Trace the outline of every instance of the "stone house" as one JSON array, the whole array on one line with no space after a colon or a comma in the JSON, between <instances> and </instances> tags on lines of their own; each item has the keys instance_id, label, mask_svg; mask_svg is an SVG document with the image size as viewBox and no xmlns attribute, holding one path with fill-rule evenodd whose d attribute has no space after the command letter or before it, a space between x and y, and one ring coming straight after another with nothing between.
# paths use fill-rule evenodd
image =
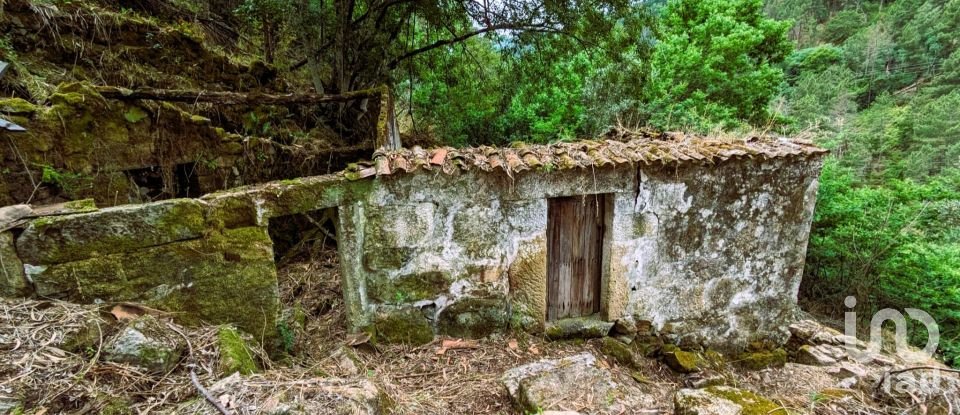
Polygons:
<instances>
[{"instance_id":1,"label":"stone house","mask_svg":"<svg viewBox=\"0 0 960 415\"><path fill-rule=\"evenodd\" d=\"M17 253L35 294L78 301L136 301L184 313L186 321L230 321L261 337L270 337L280 308L268 226L289 216L333 208L349 328L370 331L383 341L423 343L438 335L477 337L513 329L542 332L570 323L644 321L673 341L740 350L752 341L783 342L794 312L824 150L802 140L767 138L720 140L674 134L637 134L614 139L504 148L379 150L370 162L355 164L343 172L238 188L203 196L34 219L3 240Z\"/></svg>"}]
</instances>

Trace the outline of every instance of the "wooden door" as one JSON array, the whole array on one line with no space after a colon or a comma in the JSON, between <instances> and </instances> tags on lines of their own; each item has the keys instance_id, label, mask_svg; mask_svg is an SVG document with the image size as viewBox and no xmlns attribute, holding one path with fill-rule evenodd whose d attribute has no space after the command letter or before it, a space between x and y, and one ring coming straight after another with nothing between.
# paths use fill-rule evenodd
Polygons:
<instances>
[{"instance_id":1,"label":"wooden door","mask_svg":"<svg viewBox=\"0 0 960 415\"><path fill-rule=\"evenodd\" d=\"M600 287L605 209L605 198L601 195L590 195L549 199L547 233L548 241L547 320L593 315L600 310Z\"/></svg>"}]
</instances>

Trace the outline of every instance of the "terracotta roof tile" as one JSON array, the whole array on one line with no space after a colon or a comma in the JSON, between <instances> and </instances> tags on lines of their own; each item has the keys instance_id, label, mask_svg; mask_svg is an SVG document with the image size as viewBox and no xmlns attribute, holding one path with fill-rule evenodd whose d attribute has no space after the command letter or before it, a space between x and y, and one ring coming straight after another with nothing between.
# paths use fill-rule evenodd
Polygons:
<instances>
[{"instance_id":1,"label":"terracotta roof tile","mask_svg":"<svg viewBox=\"0 0 960 415\"><path fill-rule=\"evenodd\" d=\"M587 140L546 145L520 144L504 148L485 146L458 149L447 147L426 150L419 147L389 151L379 150L373 154L373 163L357 163L352 169L352 178L368 177L374 174L380 176L424 170L439 170L446 174L452 174L459 170L503 171L512 176L513 172L542 168L551 170L640 163L648 164L695 163L712 163L740 157L758 158L804 157L827 153L809 140L754 136L739 140L723 140L673 132L663 133L614 131L601 140Z\"/></svg>"}]
</instances>

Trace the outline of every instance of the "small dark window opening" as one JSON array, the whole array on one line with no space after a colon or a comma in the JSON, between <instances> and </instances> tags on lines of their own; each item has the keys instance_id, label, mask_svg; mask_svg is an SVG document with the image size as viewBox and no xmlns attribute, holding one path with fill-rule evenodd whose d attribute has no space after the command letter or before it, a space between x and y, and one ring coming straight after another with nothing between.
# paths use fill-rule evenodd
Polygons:
<instances>
[{"instance_id":1,"label":"small dark window opening","mask_svg":"<svg viewBox=\"0 0 960 415\"><path fill-rule=\"evenodd\" d=\"M183 163L175 166L174 175L176 183L175 189L176 197L181 198L192 198L202 196L201 192L198 173L196 169L196 163Z\"/></svg>"},{"instance_id":2,"label":"small dark window opening","mask_svg":"<svg viewBox=\"0 0 960 415\"><path fill-rule=\"evenodd\" d=\"M336 252L337 244L335 225L337 218L337 208L329 208L305 213L270 218L268 229L274 248L274 257L278 267L294 262L311 261L327 257L330 251Z\"/></svg>"},{"instance_id":3,"label":"small dark window opening","mask_svg":"<svg viewBox=\"0 0 960 415\"><path fill-rule=\"evenodd\" d=\"M200 185L195 163L183 163L173 166L172 173L169 179L165 179L166 173L162 167L152 166L144 168L127 170L126 175L136 187L131 196L132 201L146 202L174 197L178 198L195 197L201 196Z\"/></svg>"}]
</instances>

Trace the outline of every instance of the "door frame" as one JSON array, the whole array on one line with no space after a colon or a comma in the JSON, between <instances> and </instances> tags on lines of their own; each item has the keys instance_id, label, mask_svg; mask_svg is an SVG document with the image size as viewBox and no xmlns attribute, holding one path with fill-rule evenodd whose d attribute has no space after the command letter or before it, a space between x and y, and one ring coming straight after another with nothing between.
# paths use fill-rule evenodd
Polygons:
<instances>
[{"instance_id":1,"label":"door frame","mask_svg":"<svg viewBox=\"0 0 960 415\"><path fill-rule=\"evenodd\" d=\"M611 267L611 250L613 217L616 213L614 207L615 193L597 193L566 196L560 195L546 199L547 211L547 225L545 232L547 243L545 255L546 261L544 280L545 299L543 312L544 321L548 323L569 318L577 318L598 317L604 320L608 319L609 286ZM602 209L601 216L602 233L598 242L600 245L598 253L600 257L597 261L599 272L595 295L595 311L590 315L561 317L550 319L550 307L553 300L550 295L551 265L552 258L551 253L553 249L550 239L550 231L553 225L550 213L551 201L564 198L597 198Z\"/></svg>"}]
</instances>

